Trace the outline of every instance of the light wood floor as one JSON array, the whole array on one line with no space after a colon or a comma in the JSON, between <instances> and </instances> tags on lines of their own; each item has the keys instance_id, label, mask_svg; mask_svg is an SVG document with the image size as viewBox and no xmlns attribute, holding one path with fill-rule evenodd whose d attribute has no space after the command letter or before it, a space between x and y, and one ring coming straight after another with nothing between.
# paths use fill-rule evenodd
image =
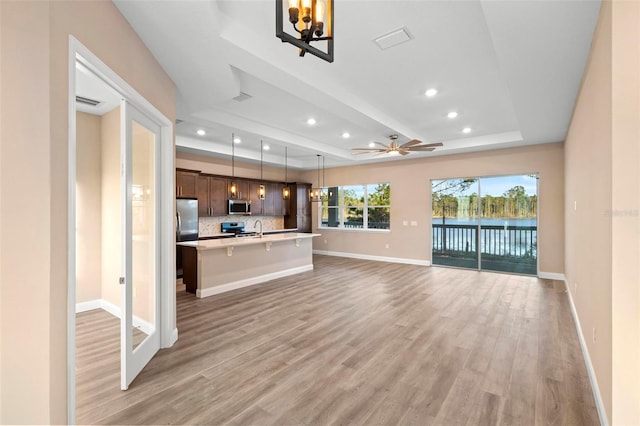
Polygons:
<instances>
[{"instance_id":1,"label":"light wood floor","mask_svg":"<svg viewBox=\"0 0 640 426\"><path fill-rule=\"evenodd\" d=\"M597 414L566 294L561 283L529 277L432 267L393 264L314 255L316 270L201 300L179 291L177 316L180 338L173 348L160 351L126 392L119 390L118 322L95 330L89 313L78 315L77 423L136 424L210 424L277 425L312 424L521 425L547 424L580 425L598 424ZM107 320L94 319L105 326Z\"/></svg>"}]
</instances>

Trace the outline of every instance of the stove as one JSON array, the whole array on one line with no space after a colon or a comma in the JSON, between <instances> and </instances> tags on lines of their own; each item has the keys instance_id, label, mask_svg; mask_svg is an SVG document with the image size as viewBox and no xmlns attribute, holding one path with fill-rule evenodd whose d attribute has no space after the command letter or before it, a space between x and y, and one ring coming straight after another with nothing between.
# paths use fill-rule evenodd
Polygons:
<instances>
[{"instance_id":1,"label":"stove","mask_svg":"<svg viewBox=\"0 0 640 426\"><path fill-rule=\"evenodd\" d=\"M235 237L248 237L257 235L257 232L245 232L245 222L221 222L221 233L230 233L235 235Z\"/></svg>"}]
</instances>

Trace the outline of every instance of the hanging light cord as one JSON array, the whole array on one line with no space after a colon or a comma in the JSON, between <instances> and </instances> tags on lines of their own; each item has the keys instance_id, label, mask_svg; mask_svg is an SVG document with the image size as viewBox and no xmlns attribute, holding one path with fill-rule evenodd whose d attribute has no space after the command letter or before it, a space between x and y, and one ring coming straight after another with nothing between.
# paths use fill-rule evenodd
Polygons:
<instances>
[{"instance_id":1,"label":"hanging light cord","mask_svg":"<svg viewBox=\"0 0 640 426\"><path fill-rule=\"evenodd\" d=\"M231 143L232 147L232 178L236 177L235 176L234 172L235 170L235 156L234 133L232 133Z\"/></svg>"},{"instance_id":2,"label":"hanging light cord","mask_svg":"<svg viewBox=\"0 0 640 426\"><path fill-rule=\"evenodd\" d=\"M263 142L261 139L261 164L260 162L261 170L261 176L260 178L262 182L263 178Z\"/></svg>"},{"instance_id":3,"label":"hanging light cord","mask_svg":"<svg viewBox=\"0 0 640 426\"><path fill-rule=\"evenodd\" d=\"M286 146L285 149L285 186L288 182L287 167L287 157L288 151L287 153L288 148Z\"/></svg>"}]
</instances>

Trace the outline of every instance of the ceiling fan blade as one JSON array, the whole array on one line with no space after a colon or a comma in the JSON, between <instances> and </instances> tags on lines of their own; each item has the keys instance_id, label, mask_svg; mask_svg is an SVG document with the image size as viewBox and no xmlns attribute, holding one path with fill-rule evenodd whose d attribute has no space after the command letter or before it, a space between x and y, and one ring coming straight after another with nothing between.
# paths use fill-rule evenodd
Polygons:
<instances>
[{"instance_id":1,"label":"ceiling fan blade","mask_svg":"<svg viewBox=\"0 0 640 426\"><path fill-rule=\"evenodd\" d=\"M352 151L379 151L386 150L386 147L385 149L373 148L352 148Z\"/></svg>"},{"instance_id":2,"label":"ceiling fan blade","mask_svg":"<svg viewBox=\"0 0 640 426\"><path fill-rule=\"evenodd\" d=\"M436 142L438 143L425 144L417 146L418 147L439 147L444 145L440 142ZM412 149L414 148L413 146Z\"/></svg>"},{"instance_id":3,"label":"ceiling fan blade","mask_svg":"<svg viewBox=\"0 0 640 426\"><path fill-rule=\"evenodd\" d=\"M435 149L435 147L427 146L417 146L419 147L414 147L404 148L407 150L415 152L420 151L434 151Z\"/></svg>"},{"instance_id":4,"label":"ceiling fan blade","mask_svg":"<svg viewBox=\"0 0 640 426\"><path fill-rule=\"evenodd\" d=\"M371 154L375 154L380 153L385 151L381 150L372 150L370 151L353 152L350 154L354 155Z\"/></svg>"},{"instance_id":5,"label":"ceiling fan blade","mask_svg":"<svg viewBox=\"0 0 640 426\"><path fill-rule=\"evenodd\" d=\"M399 151L398 149L398 153L403 156L408 155L410 152L409 151L404 149L400 149Z\"/></svg>"},{"instance_id":6,"label":"ceiling fan blade","mask_svg":"<svg viewBox=\"0 0 640 426\"><path fill-rule=\"evenodd\" d=\"M380 142L374 141L372 143L377 145L385 149L388 149L389 147L388 145Z\"/></svg>"},{"instance_id":7,"label":"ceiling fan blade","mask_svg":"<svg viewBox=\"0 0 640 426\"><path fill-rule=\"evenodd\" d=\"M399 148L403 148L410 147L415 145L422 144L422 141L415 139L413 139L399 146Z\"/></svg>"}]
</instances>

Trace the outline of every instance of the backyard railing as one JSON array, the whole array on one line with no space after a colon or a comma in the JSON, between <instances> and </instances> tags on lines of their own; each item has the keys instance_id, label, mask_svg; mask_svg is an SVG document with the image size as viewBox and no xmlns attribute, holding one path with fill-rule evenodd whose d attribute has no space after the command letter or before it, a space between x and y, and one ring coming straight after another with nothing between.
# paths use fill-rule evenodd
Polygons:
<instances>
[{"instance_id":1,"label":"backyard railing","mask_svg":"<svg viewBox=\"0 0 640 426\"><path fill-rule=\"evenodd\" d=\"M477 252L479 247L482 254L500 256L523 257L536 258L537 252L537 226L512 226L480 225L480 235L476 225L457 225L440 224L432 223L432 242L434 252L444 253Z\"/></svg>"}]
</instances>

